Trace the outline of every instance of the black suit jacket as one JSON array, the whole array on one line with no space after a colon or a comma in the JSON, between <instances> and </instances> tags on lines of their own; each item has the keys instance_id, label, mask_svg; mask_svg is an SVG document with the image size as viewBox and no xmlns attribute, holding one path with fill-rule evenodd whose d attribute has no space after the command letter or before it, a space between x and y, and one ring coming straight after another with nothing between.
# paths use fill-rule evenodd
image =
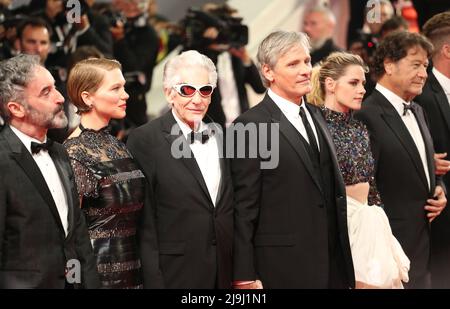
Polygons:
<instances>
[{"instance_id":1,"label":"black suit jacket","mask_svg":"<svg viewBox=\"0 0 450 309\"><path fill-rule=\"evenodd\" d=\"M241 114L249 109L249 102L246 88L246 84L250 85L255 92L260 94L264 93L266 89L262 81L257 68L254 63L247 67L243 64L241 59L235 56L231 55L232 69L238 94ZM220 91L219 84L213 93L210 105L209 106L207 116L217 123L224 127L226 122L226 117L222 105L222 95ZM217 66L217 54L212 54L206 51L205 54L209 56ZM218 72L219 76L222 73Z\"/></svg>"},{"instance_id":2,"label":"black suit jacket","mask_svg":"<svg viewBox=\"0 0 450 309\"><path fill-rule=\"evenodd\" d=\"M428 116L430 129L433 140L434 148L437 153L441 153L446 152L450 155L450 106L446 94L433 73L430 72L428 78L421 95L414 99L422 107ZM432 285L436 288L450 288L450 210L448 207L431 223L431 236L432 240L431 257L431 263ZM443 178L446 187L450 189L450 173L447 173Z\"/></svg>"},{"instance_id":3,"label":"black suit jacket","mask_svg":"<svg viewBox=\"0 0 450 309\"><path fill-rule=\"evenodd\" d=\"M190 149L180 130L178 135L171 135L172 126L179 127L170 111L161 117L134 130L129 136L127 145L142 169L147 178L152 196L149 204L144 208L145 220L141 233L140 241L145 287L186 288L230 288L232 271L232 246L233 224L232 208L233 196L230 173L226 160L220 158L221 172L221 180L216 205L213 204L200 170L194 157L176 159L171 153L172 142L183 140L190 153ZM163 278L161 283L161 273Z\"/></svg>"},{"instance_id":4,"label":"black suit jacket","mask_svg":"<svg viewBox=\"0 0 450 309\"><path fill-rule=\"evenodd\" d=\"M398 113L393 106L378 90L374 90L372 94L364 101L362 109L354 115L368 127L376 168L375 173L376 181L386 213L389 219L393 233L400 243L411 262L409 275L411 287L415 287L415 280L421 280L429 273L430 230L424 207L427 199L432 197L438 180L434 175L433 142L421 107L412 101L416 109L416 118L420 128L425 145L430 176L430 189L427 182L425 173L419 153L409 132Z\"/></svg>"},{"instance_id":5,"label":"black suit jacket","mask_svg":"<svg viewBox=\"0 0 450 309\"><path fill-rule=\"evenodd\" d=\"M77 259L81 262L82 287L89 288L98 288L99 282L95 262L84 218L79 208L78 197L68 157L64 149L60 144L54 143L49 152L57 169L65 190L68 206L68 233L66 237L56 206L48 187L37 165L31 155L8 125L0 133L0 168L2 176L0 180L0 288L65 288L65 270L67 261Z\"/></svg>"},{"instance_id":6,"label":"black suit jacket","mask_svg":"<svg viewBox=\"0 0 450 309\"><path fill-rule=\"evenodd\" d=\"M324 206L326 198L307 151L300 138L300 134L267 94L262 102L237 118L236 123L256 124L259 133L264 128L259 124L279 125L279 162L275 169L260 169L261 162L266 161L259 156L255 158L237 158L232 160L232 174L235 191L234 275L234 280L248 280L261 279L265 288L328 288L330 283L329 270L330 265L327 210ZM334 196L329 198L336 207L337 226L338 234L334 236L339 241L344 262L340 269L347 287L354 286L354 276L347 229L345 187L340 173L332 140L318 108L307 105L318 131L324 136L327 145L320 145L329 148L332 154L332 160L336 186ZM270 139L267 148L277 149Z\"/></svg>"}]
</instances>

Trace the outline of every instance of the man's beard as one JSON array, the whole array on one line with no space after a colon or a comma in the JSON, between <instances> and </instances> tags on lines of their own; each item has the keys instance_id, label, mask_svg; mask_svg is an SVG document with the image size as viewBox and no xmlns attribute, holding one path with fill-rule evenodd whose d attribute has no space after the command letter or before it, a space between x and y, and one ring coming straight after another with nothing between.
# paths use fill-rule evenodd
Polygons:
<instances>
[{"instance_id":1,"label":"man's beard","mask_svg":"<svg viewBox=\"0 0 450 309\"><path fill-rule=\"evenodd\" d=\"M64 112L63 105L60 105L60 107L52 113L44 113L38 110L27 104L25 107L27 111L27 118L28 122L32 124L37 126L42 127L49 129L56 128L63 128L67 126L68 120Z\"/></svg>"}]
</instances>

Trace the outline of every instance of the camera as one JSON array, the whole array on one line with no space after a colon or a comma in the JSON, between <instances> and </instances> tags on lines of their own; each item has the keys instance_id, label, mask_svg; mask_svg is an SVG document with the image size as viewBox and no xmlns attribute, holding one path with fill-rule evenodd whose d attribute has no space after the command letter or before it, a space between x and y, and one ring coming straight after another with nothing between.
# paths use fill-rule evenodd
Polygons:
<instances>
[{"instance_id":1,"label":"camera","mask_svg":"<svg viewBox=\"0 0 450 309\"><path fill-rule=\"evenodd\" d=\"M214 10L214 12L207 12L194 8L190 8L184 20L185 36L185 41L184 45L188 48L203 47L210 44L225 44L234 47L239 47L247 45L248 41L248 27L242 24L242 18L233 17L226 12L219 10ZM218 29L218 36L214 39L208 39L203 36L206 29L212 27Z\"/></svg>"}]
</instances>

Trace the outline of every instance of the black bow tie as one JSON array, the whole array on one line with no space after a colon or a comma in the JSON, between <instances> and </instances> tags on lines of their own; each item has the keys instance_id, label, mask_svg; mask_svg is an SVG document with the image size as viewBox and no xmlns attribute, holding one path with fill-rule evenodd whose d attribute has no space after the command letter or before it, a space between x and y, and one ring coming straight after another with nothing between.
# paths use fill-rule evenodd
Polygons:
<instances>
[{"instance_id":1,"label":"black bow tie","mask_svg":"<svg viewBox=\"0 0 450 309\"><path fill-rule=\"evenodd\" d=\"M406 115L408 110L409 110L414 113L414 109L412 103L409 104L403 103L404 108L403 112L403 116L405 116Z\"/></svg>"},{"instance_id":2,"label":"black bow tie","mask_svg":"<svg viewBox=\"0 0 450 309\"><path fill-rule=\"evenodd\" d=\"M53 141L47 138L47 140L45 143L41 143L31 142L31 150L32 154L36 154L40 152L42 150L47 150L47 152L53 143Z\"/></svg>"},{"instance_id":3,"label":"black bow tie","mask_svg":"<svg viewBox=\"0 0 450 309\"><path fill-rule=\"evenodd\" d=\"M211 133L209 130L203 130L205 131L197 132L192 131L188 134L187 139L190 144L194 143L195 140L199 141L203 144L207 142L210 137Z\"/></svg>"}]
</instances>

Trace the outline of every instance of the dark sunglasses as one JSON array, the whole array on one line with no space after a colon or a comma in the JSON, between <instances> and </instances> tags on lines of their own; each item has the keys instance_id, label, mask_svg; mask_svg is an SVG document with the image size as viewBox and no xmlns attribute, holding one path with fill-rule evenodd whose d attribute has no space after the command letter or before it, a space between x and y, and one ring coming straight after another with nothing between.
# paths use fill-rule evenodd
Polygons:
<instances>
[{"instance_id":1,"label":"dark sunglasses","mask_svg":"<svg viewBox=\"0 0 450 309\"><path fill-rule=\"evenodd\" d=\"M179 85L174 85L173 87L177 92L179 94L184 97L193 97L196 91L203 97L207 97L211 95L214 89L214 87L213 86L208 84L196 87L192 85L188 84L177 84Z\"/></svg>"}]
</instances>

